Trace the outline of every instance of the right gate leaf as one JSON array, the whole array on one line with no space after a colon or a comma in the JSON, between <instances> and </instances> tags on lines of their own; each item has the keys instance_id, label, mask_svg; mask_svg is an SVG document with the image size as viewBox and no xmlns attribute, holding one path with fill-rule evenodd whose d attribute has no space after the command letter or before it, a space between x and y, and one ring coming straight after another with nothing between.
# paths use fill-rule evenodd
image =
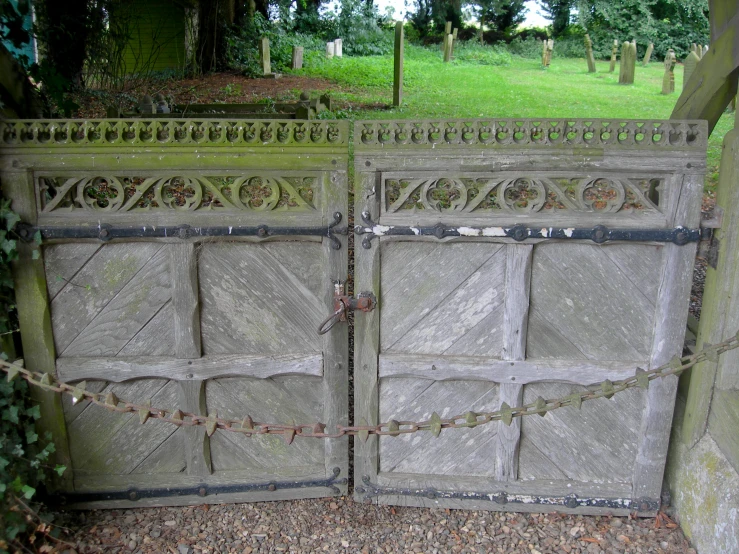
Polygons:
<instances>
[{"instance_id":1,"label":"right gate leaf","mask_svg":"<svg viewBox=\"0 0 739 554\"><path fill-rule=\"evenodd\" d=\"M375 294L380 309L355 317L355 420L406 431L421 421L454 419L454 428L369 437L355 446L355 495L362 500L381 503L520 511L573 511L583 513L654 513L658 507L676 387L676 378L653 382L648 391L637 388L583 403L581 408L563 407L538 416L488 422L477 414L559 398L633 376L637 368L655 368L681 353L698 229L707 136L703 122L496 120L355 123L356 290Z\"/></svg>"}]
</instances>

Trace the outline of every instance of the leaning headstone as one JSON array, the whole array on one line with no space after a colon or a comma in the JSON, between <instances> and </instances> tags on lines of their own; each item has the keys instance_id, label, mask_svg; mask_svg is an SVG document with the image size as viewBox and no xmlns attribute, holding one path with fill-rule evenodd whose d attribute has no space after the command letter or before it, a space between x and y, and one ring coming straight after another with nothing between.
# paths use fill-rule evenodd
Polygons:
<instances>
[{"instance_id":1,"label":"leaning headstone","mask_svg":"<svg viewBox=\"0 0 739 554\"><path fill-rule=\"evenodd\" d=\"M400 106L402 102L403 84L403 67L404 45L404 33L403 22L396 22L395 33L394 58L394 77L393 100L393 106Z\"/></svg>"},{"instance_id":2,"label":"leaning headstone","mask_svg":"<svg viewBox=\"0 0 739 554\"><path fill-rule=\"evenodd\" d=\"M646 53L643 60L643 66L646 67L650 61L652 53L653 53L654 47L653 43L649 43Z\"/></svg>"},{"instance_id":3,"label":"leaning headstone","mask_svg":"<svg viewBox=\"0 0 739 554\"><path fill-rule=\"evenodd\" d=\"M622 84L633 84L634 82L636 57L636 44L628 42L623 43L620 64L619 83Z\"/></svg>"},{"instance_id":4,"label":"leaning headstone","mask_svg":"<svg viewBox=\"0 0 739 554\"><path fill-rule=\"evenodd\" d=\"M443 62L449 62L452 57L453 41L452 34L448 34L445 43L445 48Z\"/></svg>"},{"instance_id":5,"label":"leaning headstone","mask_svg":"<svg viewBox=\"0 0 739 554\"><path fill-rule=\"evenodd\" d=\"M266 76L271 74L270 46L269 39L267 38L260 39L259 48L260 60L262 68L263 75Z\"/></svg>"},{"instance_id":6,"label":"leaning headstone","mask_svg":"<svg viewBox=\"0 0 739 554\"><path fill-rule=\"evenodd\" d=\"M674 69L676 62L676 57L673 50L669 49L664 62L665 70L662 87L662 94L666 95L674 93L675 89L674 76Z\"/></svg>"},{"instance_id":7,"label":"leaning headstone","mask_svg":"<svg viewBox=\"0 0 739 554\"><path fill-rule=\"evenodd\" d=\"M343 43L342 39L339 38L334 40L334 53L336 57L343 57Z\"/></svg>"},{"instance_id":8,"label":"leaning headstone","mask_svg":"<svg viewBox=\"0 0 739 554\"><path fill-rule=\"evenodd\" d=\"M594 57L592 47L592 42L588 34L585 35L586 59L587 57L588 71L590 73L595 73L596 69Z\"/></svg>"},{"instance_id":9,"label":"leaning headstone","mask_svg":"<svg viewBox=\"0 0 739 554\"><path fill-rule=\"evenodd\" d=\"M684 61L683 65L684 69L683 80L683 91L686 86L700 59L695 51L691 51L688 55Z\"/></svg>"},{"instance_id":10,"label":"leaning headstone","mask_svg":"<svg viewBox=\"0 0 739 554\"><path fill-rule=\"evenodd\" d=\"M291 69L295 70L302 69L303 59L304 47L300 46L293 46L292 56Z\"/></svg>"},{"instance_id":11,"label":"leaning headstone","mask_svg":"<svg viewBox=\"0 0 739 554\"><path fill-rule=\"evenodd\" d=\"M618 50L618 40L614 40L612 49L610 62L609 73L614 73L617 60Z\"/></svg>"},{"instance_id":12,"label":"leaning headstone","mask_svg":"<svg viewBox=\"0 0 739 554\"><path fill-rule=\"evenodd\" d=\"M326 57L329 58L333 58L335 53L335 44L332 40L332 42L327 42L326 45Z\"/></svg>"},{"instance_id":13,"label":"leaning headstone","mask_svg":"<svg viewBox=\"0 0 739 554\"><path fill-rule=\"evenodd\" d=\"M448 37L452 32L452 22L448 21L447 21L445 25L444 37L441 48L442 49L442 53L445 53L447 48Z\"/></svg>"},{"instance_id":14,"label":"leaning headstone","mask_svg":"<svg viewBox=\"0 0 739 554\"><path fill-rule=\"evenodd\" d=\"M702 53L701 58L705 56L708 53L709 47L708 45L704 45L702 51Z\"/></svg>"}]
</instances>

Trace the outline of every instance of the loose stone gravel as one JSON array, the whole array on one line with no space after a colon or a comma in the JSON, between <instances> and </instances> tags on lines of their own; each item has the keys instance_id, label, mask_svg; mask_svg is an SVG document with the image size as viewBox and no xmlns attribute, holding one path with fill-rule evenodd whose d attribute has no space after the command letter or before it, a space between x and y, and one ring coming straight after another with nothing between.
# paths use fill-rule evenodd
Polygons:
<instances>
[{"instance_id":1,"label":"loose stone gravel","mask_svg":"<svg viewBox=\"0 0 739 554\"><path fill-rule=\"evenodd\" d=\"M227 505L205 505L195 507L92 511L70 514L74 548L65 554L112 553L230 554L335 552L348 553L390 553L599 554L624 553L695 554L679 528L668 519L637 519L602 516L571 516L559 514L528 514L363 505L348 498Z\"/></svg>"}]
</instances>

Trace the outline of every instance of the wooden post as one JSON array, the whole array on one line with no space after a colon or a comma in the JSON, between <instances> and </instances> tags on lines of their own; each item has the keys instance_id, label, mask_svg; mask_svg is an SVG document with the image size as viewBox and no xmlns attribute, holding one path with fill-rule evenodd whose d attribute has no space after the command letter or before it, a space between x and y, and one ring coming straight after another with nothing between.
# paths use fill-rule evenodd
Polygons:
<instances>
[{"instance_id":1,"label":"wooden post","mask_svg":"<svg viewBox=\"0 0 739 554\"><path fill-rule=\"evenodd\" d=\"M292 56L291 69L295 70L302 69L303 59L304 47L300 46L293 46Z\"/></svg>"},{"instance_id":2,"label":"wooden post","mask_svg":"<svg viewBox=\"0 0 739 554\"><path fill-rule=\"evenodd\" d=\"M404 31L403 22L396 22L395 33L394 58L394 78L393 101L393 106L399 106L402 104L403 84L403 67L404 45Z\"/></svg>"},{"instance_id":3,"label":"wooden post","mask_svg":"<svg viewBox=\"0 0 739 554\"><path fill-rule=\"evenodd\" d=\"M11 264L25 365L29 370L56 375L56 352L52 330L44 263L41 255L34 259L34 245L17 241L18 259ZM68 468L60 478L52 471L52 481L46 485L51 490L72 490L73 471L67 438L66 423L60 394L30 385L29 392L32 401L40 407L41 417L36 424L39 437L50 431L56 448L46 463L52 466L62 465ZM20 216L23 223L36 224L36 209L35 188L30 171L3 172L0 177L4 197L12 199L11 208Z\"/></svg>"},{"instance_id":4,"label":"wooden post","mask_svg":"<svg viewBox=\"0 0 739 554\"><path fill-rule=\"evenodd\" d=\"M271 74L270 45L268 38L261 38L260 40L259 47L260 59L262 67L263 75L266 76Z\"/></svg>"}]
</instances>

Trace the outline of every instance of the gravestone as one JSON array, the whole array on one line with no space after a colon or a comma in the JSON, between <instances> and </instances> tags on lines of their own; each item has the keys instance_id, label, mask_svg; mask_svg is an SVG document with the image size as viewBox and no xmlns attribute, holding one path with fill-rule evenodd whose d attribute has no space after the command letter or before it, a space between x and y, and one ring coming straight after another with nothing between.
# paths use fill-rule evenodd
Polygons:
<instances>
[{"instance_id":1,"label":"gravestone","mask_svg":"<svg viewBox=\"0 0 739 554\"><path fill-rule=\"evenodd\" d=\"M674 69L676 62L676 57L673 50L669 49L664 62L665 69L665 73L663 77L662 92L663 95L673 94L675 90L674 75Z\"/></svg>"},{"instance_id":2,"label":"gravestone","mask_svg":"<svg viewBox=\"0 0 739 554\"><path fill-rule=\"evenodd\" d=\"M547 66L547 61L548 45L548 41L544 40L543 42L542 40L542 48L541 63L542 67L546 68Z\"/></svg>"},{"instance_id":3,"label":"gravestone","mask_svg":"<svg viewBox=\"0 0 739 554\"><path fill-rule=\"evenodd\" d=\"M293 46L291 68L294 70L298 69L302 69L303 59L304 47L300 46Z\"/></svg>"},{"instance_id":4,"label":"gravestone","mask_svg":"<svg viewBox=\"0 0 739 554\"><path fill-rule=\"evenodd\" d=\"M137 109L138 113L145 114L157 114L156 105L150 95L144 95L139 102Z\"/></svg>"},{"instance_id":5,"label":"gravestone","mask_svg":"<svg viewBox=\"0 0 739 554\"><path fill-rule=\"evenodd\" d=\"M450 62L452 57L453 43L453 39L452 34L448 34L445 41L444 62Z\"/></svg>"},{"instance_id":6,"label":"gravestone","mask_svg":"<svg viewBox=\"0 0 739 554\"><path fill-rule=\"evenodd\" d=\"M648 64L651 58L652 52L653 54L654 47L653 43L649 43L646 53L643 59L643 65L645 68Z\"/></svg>"},{"instance_id":7,"label":"gravestone","mask_svg":"<svg viewBox=\"0 0 739 554\"><path fill-rule=\"evenodd\" d=\"M588 73L595 73L596 69L594 57L592 47L592 42L588 34L586 34L585 37L586 55L588 67Z\"/></svg>"},{"instance_id":8,"label":"gravestone","mask_svg":"<svg viewBox=\"0 0 739 554\"><path fill-rule=\"evenodd\" d=\"M334 53L336 57L343 57L343 43L342 39L338 38L334 40Z\"/></svg>"},{"instance_id":9,"label":"gravestone","mask_svg":"<svg viewBox=\"0 0 739 554\"><path fill-rule=\"evenodd\" d=\"M458 39L458 29L454 27L452 34L452 43L451 54L453 60L454 54L454 48Z\"/></svg>"},{"instance_id":10,"label":"gravestone","mask_svg":"<svg viewBox=\"0 0 739 554\"><path fill-rule=\"evenodd\" d=\"M546 45L546 54L545 67L549 67L551 62L553 51L553 39L548 39L550 40L545 41Z\"/></svg>"},{"instance_id":11,"label":"gravestone","mask_svg":"<svg viewBox=\"0 0 739 554\"><path fill-rule=\"evenodd\" d=\"M263 75L266 76L271 75L270 45L268 37L260 39L259 48L260 60L262 68Z\"/></svg>"},{"instance_id":12,"label":"gravestone","mask_svg":"<svg viewBox=\"0 0 739 554\"><path fill-rule=\"evenodd\" d=\"M617 60L618 50L618 40L614 39L612 49L610 62L609 73L614 73Z\"/></svg>"},{"instance_id":13,"label":"gravestone","mask_svg":"<svg viewBox=\"0 0 739 554\"><path fill-rule=\"evenodd\" d=\"M702 49L699 48L696 43L692 43L691 46L690 51L696 53L700 60L700 58L702 54Z\"/></svg>"},{"instance_id":14,"label":"gravestone","mask_svg":"<svg viewBox=\"0 0 739 554\"><path fill-rule=\"evenodd\" d=\"M636 44L627 41L623 44L622 49L620 65L619 84L633 84L634 82L636 57Z\"/></svg>"},{"instance_id":15,"label":"gravestone","mask_svg":"<svg viewBox=\"0 0 739 554\"><path fill-rule=\"evenodd\" d=\"M703 48L701 58L707 54L709 49L709 47L708 45L704 45Z\"/></svg>"},{"instance_id":16,"label":"gravestone","mask_svg":"<svg viewBox=\"0 0 739 554\"><path fill-rule=\"evenodd\" d=\"M395 33L394 58L394 78L393 101L393 106L400 106L402 102L403 84L403 67L404 45L404 31L403 22L396 22Z\"/></svg>"},{"instance_id":17,"label":"gravestone","mask_svg":"<svg viewBox=\"0 0 739 554\"><path fill-rule=\"evenodd\" d=\"M449 35L452 33L452 23L448 20L445 25L444 38L441 47L442 53L445 53L447 48L447 44Z\"/></svg>"},{"instance_id":18,"label":"gravestone","mask_svg":"<svg viewBox=\"0 0 739 554\"><path fill-rule=\"evenodd\" d=\"M686 58L683 65L684 69L683 84L683 91L686 86L700 59L698 55L695 51L691 51Z\"/></svg>"},{"instance_id":19,"label":"gravestone","mask_svg":"<svg viewBox=\"0 0 739 554\"><path fill-rule=\"evenodd\" d=\"M335 44L332 40L332 42L327 42L326 45L326 57L330 59L334 57L335 53Z\"/></svg>"}]
</instances>

